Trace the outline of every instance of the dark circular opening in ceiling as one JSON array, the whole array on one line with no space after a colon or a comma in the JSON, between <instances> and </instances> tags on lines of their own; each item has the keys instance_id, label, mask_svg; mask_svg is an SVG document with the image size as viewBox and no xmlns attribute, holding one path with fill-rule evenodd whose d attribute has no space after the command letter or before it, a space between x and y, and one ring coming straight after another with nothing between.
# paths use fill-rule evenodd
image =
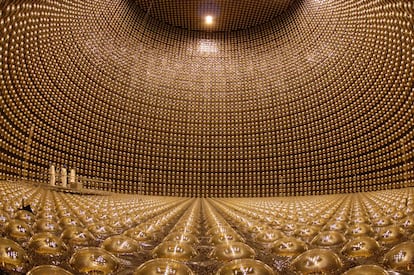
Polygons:
<instances>
[{"instance_id":1,"label":"dark circular opening in ceiling","mask_svg":"<svg viewBox=\"0 0 414 275\"><path fill-rule=\"evenodd\" d=\"M153 18L173 26L191 30L204 31L231 31L245 29L265 23L273 19L287 10L295 0L275 0L271 1L263 0L217 0L213 1L191 0L184 1L176 0L135 0L140 9ZM210 24L206 23L205 16L211 16L213 20Z\"/></svg>"}]
</instances>

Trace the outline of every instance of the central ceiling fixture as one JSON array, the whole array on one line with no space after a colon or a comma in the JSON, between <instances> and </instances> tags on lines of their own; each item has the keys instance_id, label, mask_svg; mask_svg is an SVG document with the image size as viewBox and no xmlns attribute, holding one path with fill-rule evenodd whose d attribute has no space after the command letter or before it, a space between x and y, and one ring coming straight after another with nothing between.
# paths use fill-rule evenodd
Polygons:
<instances>
[{"instance_id":1,"label":"central ceiling fixture","mask_svg":"<svg viewBox=\"0 0 414 275\"><path fill-rule=\"evenodd\" d=\"M208 15L206 16L205 17L205 24L210 25L214 24L213 23L214 18L213 17L212 15Z\"/></svg>"}]
</instances>

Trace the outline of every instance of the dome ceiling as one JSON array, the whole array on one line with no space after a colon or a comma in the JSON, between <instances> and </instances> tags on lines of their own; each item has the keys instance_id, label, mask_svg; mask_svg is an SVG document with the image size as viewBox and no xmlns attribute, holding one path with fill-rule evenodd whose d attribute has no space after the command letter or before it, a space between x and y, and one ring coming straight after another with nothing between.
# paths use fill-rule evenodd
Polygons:
<instances>
[{"instance_id":1,"label":"dome ceiling","mask_svg":"<svg viewBox=\"0 0 414 275\"><path fill-rule=\"evenodd\" d=\"M228 31L244 29L262 24L271 20L282 13L287 10L294 0L274 0L270 1L262 0L257 1L251 0L218 0L214 1L192 0L183 1L177 0L135 0L138 6L150 16L168 24L174 26L192 30L215 31ZM212 23L206 22L206 16L211 16Z\"/></svg>"}]
</instances>

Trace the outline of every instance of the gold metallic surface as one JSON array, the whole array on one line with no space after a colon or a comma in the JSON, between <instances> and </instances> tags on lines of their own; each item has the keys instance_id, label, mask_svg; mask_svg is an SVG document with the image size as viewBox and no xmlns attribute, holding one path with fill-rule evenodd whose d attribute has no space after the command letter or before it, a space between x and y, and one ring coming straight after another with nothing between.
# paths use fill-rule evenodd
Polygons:
<instances>
[{"instance_id":1,"label":"gold metallic surface","mask_svg":"<svg viewBox=\"0 0 414 275\"><path fill-rule=\"evenodd\" d=\"M262 262L256 260L248 259L237 259L225 264L217 271L216 275L229 275L240 274L263 275L274 275L279 274L274 271L267 265Z\"/></svg>"},{"instance_id":2,"label":"gold metallic surface","mask_svg":"<svg viewBox=\"0 0 414 275\"><path fill-rule=\"evenodd\" d=\"M103 249L94 247L87 247L79 250L72 255L69 262L72 268L78 273L101 274L111 274L115 272L119 267L119 261L115 256Z\"/></svg>"},{"instance_id":3,"label":"gold metallic surface","mask_svg":"<svg viewBox=\"0 0 414 275\"><path fill-rule=\"evenodd\" d=\"M344 275L388 275L388 272L381 267L376 265L362 265L350 269L343 274Z\"/></svg>"},{"instance_id":4,"label":"gold metallic surface","mask_svg":"<svg viewBox=\"0 0 414 275\"><path fill-rule=\"evenodd\" d=\"M292 267L294 271L298 274L336 274L342 267L342 263L340 259L336 254L329 250L325 249L313 249L305 252L301 254L296 258L292 262Z\"/></svg>"},{"instance_id":5,"label":"gold metallic surface","mask_svg":"<svg viewBox=\"0 0 414 275\"><path fill-rule=\"evenodd\" d=\"M13 241L5 238L0 238L0 268L8 272L16 271L19 272L23 272L27 268L28 260L28 256L26 252L20 245Z\"/></svg>"},{"instance_id":6,"label":"gold metallic surface","mask_svg":"<svg viewBox=\"0 0 414 275\"><path fill-rule=\"evenodd\" d=\"M219 261L229 261L237 259L243 259L254 258L256 255L255 251L252 248L245 244L240 242L231 242L227 243L216 245L210 255L210 259L215 259Z\"/></svg>"},{"instance_id":7,"label":"gold metallic surface","mask_svg":"<svg viewBox=\"0 0 414 275\"><path fill-rule=\"evenodd\" d=\"M166 241L167 242L163 242L156 247L152 252L153 259L154 258L166 258L183 261L187 261L191 259L197 255L197 253L192 246L184 242Z\"/></svg>"},{"instance_id":8,"label":"gold metallic surface","mask_svg":"<svg viewBox=\"0 0 414 275\"><path fill-rule=\"evenodd\" d=\"M389 251L384 255L384 265L396 271L402 272L409 271L414 271L414 242L410 241L406 242L402 243L395 246Z\"/></svg>"},{"instance_id":9,"label":"gold metallic surface","mask_svg":"<svg viewBox=\"0 0 414 275\"><path fill-rule=\"evenodd\" d=\"M272 247L272 253L279 256L286 257L294 257L300 254L308 249L308 247L306 243L296 238L290 237L286 237L281 239L280 239L275 242L274 243Z\"/></svg>"},{"instance_id":10,"label":"gold metallic surface","mask_svg":"<svg viewBox=\"0 0 414 275\"><path fill-rule=\"evenodd\" d=\"M154 259L146 262L141 265L134 271L134 275L157 275L164 274L185 275L193 275L194 273L184 264L178 261L171 259L158 258L160 259Z\"/></svg>"},{"instance_id":11,"label":"gold metallic surface","mask_svg":"<svg viewBox=\"0 0 414 275\"><path fill-rule=\"evenodd\" d=\"M40 265L42 266L37 266L31 269L27 274L28 275L69 275L74 274L60 267L55 266L51 265Z\"/></svg>"}]
</instances>

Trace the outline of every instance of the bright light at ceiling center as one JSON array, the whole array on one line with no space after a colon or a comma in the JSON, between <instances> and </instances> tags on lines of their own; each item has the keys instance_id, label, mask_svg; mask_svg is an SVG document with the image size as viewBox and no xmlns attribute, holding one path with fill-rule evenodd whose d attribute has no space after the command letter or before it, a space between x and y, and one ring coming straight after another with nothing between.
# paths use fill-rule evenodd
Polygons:
<instances>
[{"instance_id":1,"label":"bright light at ceiling center","mask_svg":"<svg viewBox=\"0 0 414 275\"><path fill-rule=\"evenodd\" d=\"M212 15L208 15L206 16L205 17L205 22L208 26L209 25L213 24L213 19L214 19Z\"/></svg>"}]
</instances>

